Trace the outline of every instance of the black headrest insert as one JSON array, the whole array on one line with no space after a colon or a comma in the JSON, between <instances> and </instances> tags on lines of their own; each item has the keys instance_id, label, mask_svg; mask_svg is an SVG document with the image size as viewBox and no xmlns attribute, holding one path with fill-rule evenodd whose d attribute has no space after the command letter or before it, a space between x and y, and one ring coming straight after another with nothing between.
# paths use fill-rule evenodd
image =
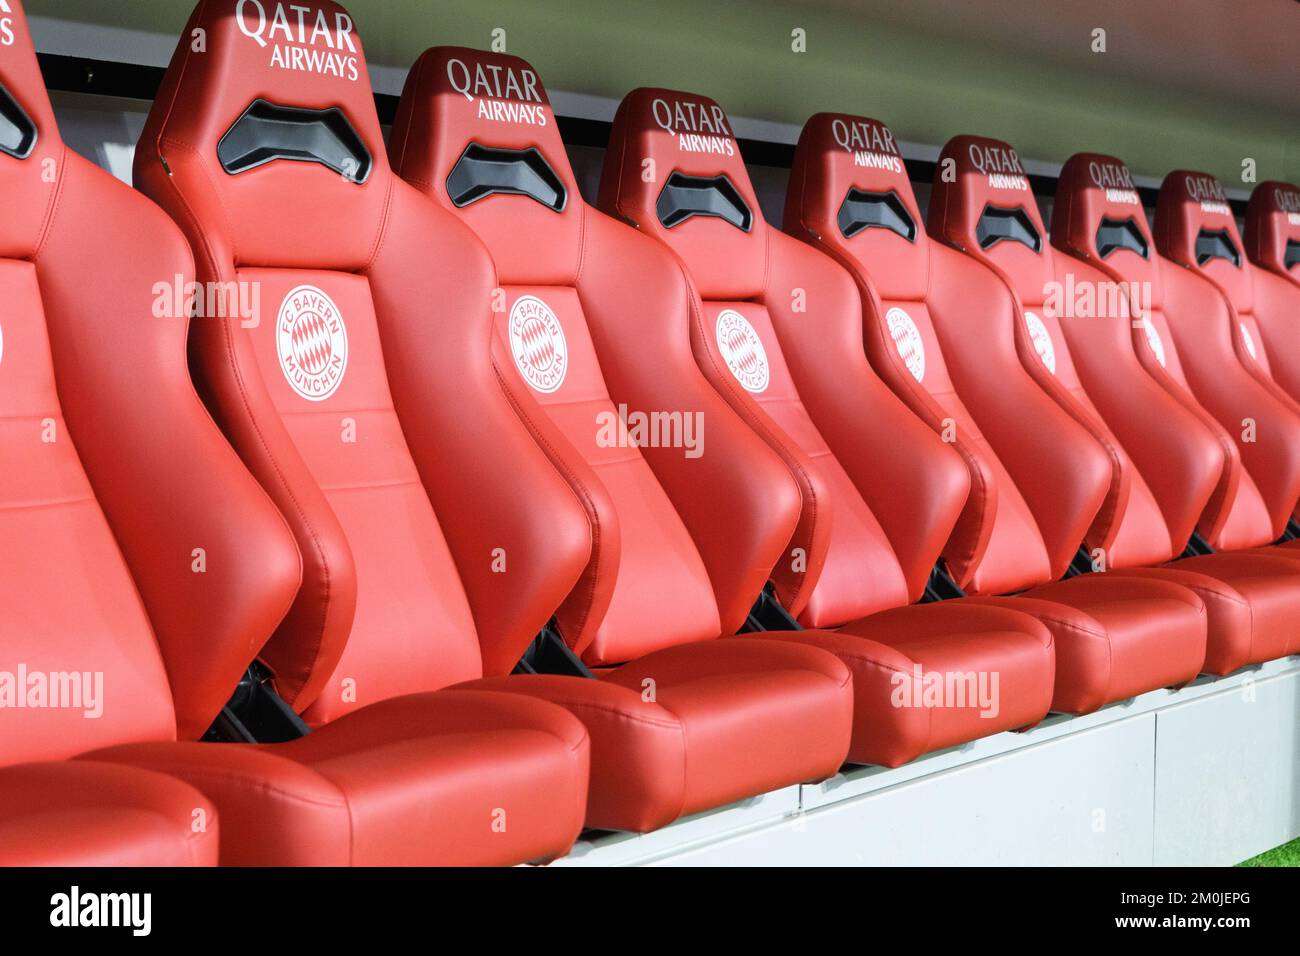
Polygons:
<instances>
[{"instance_id":1,"label":"black headrest insert","mask_svg":"<svg viewBox=\"0 0 1300 956\"><path fill-rule=\"evenodd\" d=\"M491 148L472 142L466 148L449 174L446 183L449 197L457 207L463 207L494 194L526 196L557 212L564 211L567 199L567 192L564 185L540 151L533 147L522 149Z\"/></svg>"},{"instance_id":2,"label":"black headrest insert","mask_svg":"<svg viewBox=\"0 0 1300 956\"><path fill-rule=\"evenodd\" d=\"M259 98L253 101L222 137L217 146L218 159L226 173L236 175L257 167L280 160L319 163L357 184L365 183L373 166L372 156L360 136L339 108L311 109L278 105Z\"/></svg>"},{"instance_id":3,"label":"black headrest insert","mask_svg":"<svg viewBox=\"0 0 1300 956\"><path fill-rule=\"evenodd\" d=\"M843 237L849 238L866 228L883 228L895 233L910 242L914 240L916 233L916 225L902 201L894 191L883 193L871 193L854 188L850 188L838 212L837 222Z\"/></svg>"},{"instance_id":4,"label":"black headrest insert","mask_svg":"<svg viewBox=\"0 0 1300 956\"><path fill-rule=\"evenodd\" d=\"M1100 258L1106 258L1118 249L1127 249L1134 252L1144 259L1149 258L1149 244L1134 219L1130 217L1122 220L1103 218L1097 230L1095 241Z\"/></svg>"},{"instance_id":5,"label":"black headrest insert","mask_svg":"<svg viewBox=\"0 0 1300 956\"><path fill-rule=\"evenodd\" d=\"M987 249L1001 241L1019 242L1037 253L1041 251L1042 245L1041 237L1027 213L1021 208L1003 208L986 205L977 224L976 237L982 249Z\"/></svg>"},{"instance_id":6,"label":"black headrest insert","mask_svg":"<svg viewBox=\"0 0 1300 956\"><path fill-rule=\"evenodd\" d=\"M37 140L38 133L35 124L1 82L0 85L0 153L19 159L26 159L31 153Z\"/></svg>"},{"instance_id":7,"label":"black headrest insert","mask_svg":"<svg viewBox=\"0 0 1300 956\"><path fill-rule=\"evenodd\" d=\"M1241 255L1229 236L1227 228L1225 228L1213 231L1202 229L1198 234L1195 241L1195 254L1198 265L1204 265L1211 260L1218 258L1228 261L1235 267L1241 267Z\"/></svg>"},{"instance_id":8,"label":"black headrest insert","mask_svg":"<svg viewBox=\"0 0 1300 956\"><path fill-rule=\"evenodd\" d=\"M668 178L656 203L656 213L663 226L670 229L695 216L719 218L744 232L750 232L754 215L738 191L726 175L711 177L693 177L674 170Z\"/></svg>"}]
</instances>

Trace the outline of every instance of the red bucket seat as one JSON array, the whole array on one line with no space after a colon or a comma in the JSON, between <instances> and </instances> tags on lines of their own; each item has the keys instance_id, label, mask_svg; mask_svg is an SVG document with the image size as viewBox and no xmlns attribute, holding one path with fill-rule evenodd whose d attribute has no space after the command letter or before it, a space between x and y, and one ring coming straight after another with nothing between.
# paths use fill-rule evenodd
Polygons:
<instances>
[{"instance_id":1,"label":"red bucket seat","mask_svg":"<svg viewBox=\"0 0 1300 956\"><path fill-rule=\"evenodd\" d=\"M183 487L200 475L213 499L201 505L135 489L141 513L124 527L149 539L156 574L180 561L179 582L228 581L228 593L197 600L176 588L166 593L195 653L228 656L222 679L200 697L177 677L186 737L202 733L253 656L259 653L281 695L312 727L310 734L279 743L124 746L98 756L158 768L193 783L215 802L222 816L223 861L307 864L511 864L563 855L583 826L590 746L583 725L559 707L477 686L440 690L508 665L571 585L589 550L585 526L524 526L491 542L508 549L529 534L549 534L546 564L511 554L510 600L481 608L482 652L467 591L490 586L492 553L481 540L482 561L456 566L447 540L473 538L475 500L466 496L436 517L419 472L446 470L434 432L448 426L489 434L506 408L466 409L460 417L400 418L390 396L389 379L406 371L396 342L385 341L385 324L424 322L444 312L462 322L484 311L492 274L485 254L467 231L392 175L387 166L360 40L349 15L334 3L258 4L203 0L190 18L136 150L135 182L178 220L193 249L202 296L188 342L199 387L219 425L260 484L250 485L226 446L219 447L224 474L186 450L155 444L185 433L162 417L181 403L142 383L137 369L116 370L125 410L96 408L105 442L117 442L123 421L134 422L156 443L120 459L147 464ZM114 350L138 366L159 365L170 388L188 398L189 430L216 434L190 390L183 351L187 313L122 323ZM89 220L128 236L158 213L135 195L129 210L77 201ZM190 270L181 235L167 229L176 266L134 257L132 279L144 289ZM485 487L510 472L508 435L481 447L482 459L457 461ZM184 548L159 544L162 506L214 527L181 535ZM273 581L280 584L262 630L226 623ZM207 547L207 577L187 573L191 547ZM156 337L161 345L122 341L126 333ZM206 643L200 628L219 629Z\"/></svg>"},{"instance_id":2,"label":"red bucket seat","mask_svg":"<svg viewBox=\"0 0 1300 956\"><path fill-rule=\"evenodd\" d=\"M1012 321L1020 367L1104 452L1111 465L1106 499L1085 539L1092 565L1117 577L1179 584L1196 592L1207 605L1207 645L1203 670L1219 674L1288 653L1292 635L1284 622L1295 583L1289 564L1270 559L1221 555L1195 557L1165 565L1181 555L1224 470L1222 443L1187 411L1151 416L1152 404L1118 397L1129 386L1173 406L1146 377L1135 383L1121 377L1119 364L1088 350L1118 323L1125 341L1131 340L1133 320L1127 313L1154 291L1111 303L1113 283L1097 282L1050 246L1034 199L1013 149L1005 143L974 137L956 137L943 150L929 214L931 232L991 269L1017 302ZM947 161L956 171L950 183L942 174ZM1055 454L1068 453L1069 445L1049 444ZM976 354L961 353L964 362L980 361ZM1139 466L1129 454L1129 447L1142 459Z\"/></svg>"},{"instance_id":3,"label":"red bucket seat","mask_svg":"<svg viewBox=\"0 0 1300 956\"><path fill-rule=\"evenodd\" d=\"M1293 399L1300 399L1300 350L1295 347L1300 338L1300 188L1288 183L1267 181L1257 185L1252 192L1247 209L1244 238L1245 254L1254 267L1254 315L1266 349L1269 368L1274 379Z\"/></svg>"},{"instance_id":4,"label":"red bucket seat","mask_svg":"<svg viewBox=\"0 0 1300 956\"><path fill-rule=\"evenodd\" d=\"M769 576L782 603L806 625L851 623L840 631L778 631L691 647L693 654L711 649L732 670L775 641L792 651L818 645L835 651L853 670L855 725L850 761L897 764L934 749L1038 721L1049 703L1052 661L1049 635L1033 621L1008 612L900 608L923 587L933 556L921 557L929 544L946 536L950 507L915 497L925 512L907 558L910 579L845 472L809 468L797 486L759 433L719 396L691 356L702 315L677 259L660 246L588 206L580 195L545 94L528 64L516 58L458 49L436 49L425 54L410 75L391 145L402 174L463 215L492 249L507 295L497 323L504 338L513 339L513 313L520 296L534 296L554 311L573 363L554 392L536 380L524 352L517 369L566 440L561 455L579 493L592 501L593 527L618 529L618 543L598 547L593 574L622 551L617 577L604 578L615 594L603 621L567 623L563 630L592 665L616 664L645 650L621 635L620 608L652 606L643 590L654 577L672 583L659 589L675 595L678 640L734 633ZM613 453L601 448L592 417L621 405L630 426L645 413L699 414L706 443L696 458L679 448L645 447ZM891 695L902 679L911 684L918 664L928 672L1001 672L1001 705L995 715L974 706L931 707ZM913 495L908 477L965 495L965 476L942 448L884 391L880 426L914 427L937 465L931 472L903 459L888 463L903 495ZM513 172L483 173L491 181L481 195L467 189L466 171L491 157ZM616 666L613 675L652 673L652 656ZM526 168L562 186L562 191L523 187ZM696 583L695 549L713 578L712 594ZM776 369L755 349L750 361L754 375L774 375ZM663 537L671 536L675 562L663 554ZM803 506L800 492L818 495L814 506ZM811 492L807 480L831 482Z\"/></svg>"},{"instance_id":5,"label":"red bucket seat","mask_svg":"<svg viewBox=\"0 0 1300 956\"><path fill-rule=\"evenodd\" d=\"M912 409L955 446L970 470L973 494L944 552L944 565L957 586L982 601L1006 602L1034 613L1053 630L1058 646L1056 709L1080 712L1141 692L1188 681L1197 675L1205 656L1205 609L1198 596L1172 582L1087 574L1062 580L1086 535L1103 524L1114 494L1111 462L1093 435L1054 402L1022 366L1015 324L1020 315L1011 291L987 265L929 238L893 134L879 121L841 114L817 114L803 127L787 197L785 229L831 254L853 273L862 294L866 351L875 367ZM1006 191L1002 206L1031 195L1022 171L1008 159L996 186ZM931 225L943 197L936 191L931 206ZM956 181L972 172L953 162ZM974 196L964 201L976 209L983 206ZM1152 547L1139 539L1134 548Z\"/></svg>"},{"instance_id":6,"label":"red bucket seat","mask_svg":"<svg viewBox=\"0 0 1300 956\"><path fill-rule=\"evenodd\" d=\"M853 694L849 670L825 650L778 641L720 641L743 623L796 518L797 491L754 438L721 417L726 413L700 381L673 393L681 376L657 355L658 314L677 315L687 302L680 276L644 239L589 209L580 196L544 92L534 71L517 58L439 47L426 52L411 69L390 140L391 160L403 176L473 228L492 253L499 284L494 323L481 327L476 361L511 398L523 419L587 513L593 544L590 562L556 622L575 669L592 668L598 680L547 676L521 688L567 705L586 722L594 743L592 825L646 831L680 815L836 772L849 752ZM620 389L622 370L608 364L602 342L614 319L635 329L644 346L636 380L659 391L657 404ZM696 447L638 446L628 407L664 410L681 430L703 420ZM680 504L685 488L726 486L728 497ZM517 495L501 507L533 508L528 495ZM515 479L530 486L534 473L521 466Z\"/></svg>"}]
</instances>

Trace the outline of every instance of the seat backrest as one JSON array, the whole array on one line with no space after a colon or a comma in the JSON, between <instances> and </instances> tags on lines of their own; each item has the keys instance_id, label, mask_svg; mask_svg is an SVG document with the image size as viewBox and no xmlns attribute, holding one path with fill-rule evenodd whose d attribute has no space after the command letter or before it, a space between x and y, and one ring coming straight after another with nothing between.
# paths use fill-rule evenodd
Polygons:
<instances>
[{"instance_id":1,"label":"seat backrest","mask_svg":"<svg viewBox=\"0 0 1300 956\"><path fill-rule=\"evenodd\" d=\"M401 181L389 167L357 26L344 8L326 0L299 4L202 0L182 36L135 152L135 182L180 221L195 251L200 281L236 291L246 309L227 308L196 321L191 348L206 397L224 431L290 523L304 556L304 581L293 607L264 653L282 695L315 724L376 700L509 670L567 593L587 560L590 539L581 512L558 476L540 471L529 491L536 510L525 516L501 514L495 503L518 492L512 469L546 461L517 417L482 344L490 324L491 258L468 230Z\"/></svg>"},{"instance_id":2,"label":"seat backrest","mask_svg":"<svg viewBox=\"0 0 1300 956\"><path fill-rule=\"evenodd\" d=\"M1099 447L1046 397L1019 365L1010 317L1015 305L1010 292L987 268L929 238L893 133L877 119L825 112L809 118L800 136L786 201L785 229L830 254L852 273L861 292L866 352L881 375L914 412L962 454L971 478L971 496L944 554L949 573L960 586L973 593L1002 593L1061 576L1068 567L1105 494L1111 473ZM1026 432L1059 434L1079 449L1074 462L1026 442ZM982 362L952 362L953 350L977 348Z\"/></svg>"},{"instance_id":3,"label":"seat backrest","mask_svg":"<svg viewBox=\"0 0 1300 956\"><path fill-rule=\"evenodd\" d=\"M807 538L795 544L815 551L819 534L826 540L823 571L797 616L805 625L833 625L919 598L969 492L969 480L958 457L907 410L871 370L862 349L862 306L852 278L830 258L772 228L764 218L728 118L716 102L698 94L642 88L627 95L617 112L602 174L600 205L662 242L683 262L703 303L702 334L693 342L697 359L718 389L784 459L802 487Z\"/></svg>"},{"instance_id":4,"label":"seat backrest","mask_svg":"<svg viewBox=\"0 0 1300 956\"><path fill-rule=\"evenodd\" d=\"M1242 434L1243 456L1269 508L1274 539L1281 534L1300 494L1300 402L1274 379L1270 351L1256 309L1257 268L1247 258L1232 209L1221 183L1210 174L1177 169L1166 176L1159 192L1153 233L1158 251L1176 268L1167 269L1166 309L1196 393L1207 406L1222 408L1225 428ZM1258 384L1238 382L1238 365ZM1271 273L1261 278L1271 289Z\"/></svg>"},{"instance_id":5,"label":"seat backrest","mask_svg":"<svg viewBox=\"0 0 1300 956\"><path fill-rule=\"evenodd\" d=\"M1245 226L1244 244L1246 256L1255 266L1273 273L1300 287L1300 187L1284 182L1266 181L1254 186L1248 203Z\"/></svg>"},{"instance_id":6,"label":"seat backrest","mask_svg":"<svg viewBox=\"0 0 1300 956\"><path fill-rule=\"evenodd\" d=\"M1211 547L1228 550L1267 543L1273 538L1267 510L1254 480L1244 467L1239 443L1196 398L1189 386L1179 348L1166 314L1163 277L1179 268L1158 253L1128 167L1119 159L1100 154L1080 153L1071 157L1062 168L1053 206L1051 240L1058 253L1058 269L1079 290L1102 302L1120 293L1143 308L1141 316L1076 316L1061 323L1090 393L1150 481L1173 528L1183 526L1169 503L1184 498L1183 516L1192 509L1198 476L1213 464L1214 451L1193 446L1213 442L1223 463L1214 489L1197 527ZM1141 380L1145 374L1183 408L1172 409Z\"/></svg>"},{"instance_id":7,"label":"seat backrest","mask_svg":"<svg viewBox=\"0 0 1300 956\"><path fill-rule=\"evenodd\" d=\"M1091 302L1076 301L1075 272L1067 259L1058 264L1024 168L1015 150L1006 142L975 136L957 136L942 150L928 214L931 235L989 267L1016 296L1021 320L1015 323L1016 351L1035 382L1105 449L1111 461L1112 475L1108 493L1086 540L1090 550L1103 552L1108 568L1158 563L1180 554L1212 488L1195 484L1197 502L1168 521L1148 481L1105 419L1081 380L1062 325L1081 315L1080 321L1093 321L1103 312L1102 321L1141 321L1147 307L1122 295ZM944 165L950 163L953 175L944 176ZM1085 277L1084 289L1093 286Z\"/></svg>"},{"instance_id":8,"label":"seat backrest","mask_svg":"<svg viewBox=\"0 0 1300 956\"><path fill-rule=\"evenodd\" d=\"M1300 351L1293 346L1300 332L1300 188L1287 183L1269 181L1258 184L1252 192L1247 210L1244 238L1245 251L1253 267L1254 314L1268 357L1271 376L1293 399L1300 400Z\"/></svg>"},{"instance_id":9,"label":"seat backrest","mask_svg":"<svg viewBox=\"0 0 1300 956\"><path fill-rule=\"evenodd\" d=\"M660 648L735 632L768 580L798 517L798 490L775 459L709 388L691 361L687 328L697 319L680 267L651 241L589 207L580 195L547 95L534 70L518 57L440 46L421 55L408 77L390 142L391 159L399 173L472 227L493 253L500 283L494 322L509 373L524 390L519 407L587 510L594 541L591 561L557 624L565 640L592 666L623 663Z\"/></svg>"},{"instance_id":10,"label":"seat backrest","mask_svg":"<svg viewBox=\"0 0 1300 956\"><path fill-rule=\"evenodd\" d=\"M60 758L110 744L199 736L206 730L283 614L298 582L298 554L284 523L217 432L194 392L184 364L187 313L170 308L169 291L192 277L190 253L179 231L153 204L76 154L61 141L19 0L0 4L0 282L0 610L0 764Z\"/></svg>"}]
</instances>

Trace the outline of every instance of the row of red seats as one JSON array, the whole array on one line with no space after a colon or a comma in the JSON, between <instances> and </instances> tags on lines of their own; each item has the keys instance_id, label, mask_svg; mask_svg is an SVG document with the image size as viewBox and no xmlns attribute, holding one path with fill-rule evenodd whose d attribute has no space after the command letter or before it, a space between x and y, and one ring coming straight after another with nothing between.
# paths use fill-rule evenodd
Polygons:
<instances>
[{"instance_id":1,"label":"row of red seats","mask_svg":"<svg viewBox=\"0 0 1300 956\"><path fill-rule=\"evenodd\" d=\"M522 59L460 48L431 48L412 68L386 149L355 23L336 3L201 0L184 32L136 150L133 192L61 143L18 0L11 0L14 44L0 47L0 176L7 212L0 224L0 434L7 460L0 477L0 663L19 693L0 715L0 863L507 864L561 857L584 827L645 832L692 813L834 773L845 763L895 765L945 747L1300 652L1300 548L1285 538L1300 495L1300 394L1292 324L1300 319L1300 191L1272 182L1255 190L1245 248L1216 181L1176 172L1163 185L1153 238L1128 172L1116 158L1079 154L1063 170L1049 238L1016 153L1004 143L959 136L945 148L925 224L891 132L873 119L819 113L804 127L781 232L765 223L725 113L700 95L641 88L622 101L605 159L597 211L582 199L539 77ZM1082 314L1072 290L1114 288L1123 314ZM200 282L197 308L159 309L159 290Z\"/></svg>"}]
</instances>

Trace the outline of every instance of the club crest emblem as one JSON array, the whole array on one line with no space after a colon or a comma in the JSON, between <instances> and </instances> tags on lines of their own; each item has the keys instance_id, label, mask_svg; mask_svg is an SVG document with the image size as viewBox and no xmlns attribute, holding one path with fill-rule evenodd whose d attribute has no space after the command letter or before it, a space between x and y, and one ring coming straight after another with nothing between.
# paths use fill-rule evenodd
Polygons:
<instances>
[{"instance_id":1,"label":"club crest emblem","mask_svg":"<svg viewBox=\"0 0 1300 956\"><path fill-rule=\"evenodd\" d=\"M717 343L722 356L733 375L746 390L753 393L761 393L768 387L770 380L770 368L764 347L756 331L748 320L738 312L727 308L718 315L715 330Z\"/></svg>"},{"instance_id":2,"label":"club crest emblem","mask_svg":"<svg viewBox=\"0 0 1300 956\"><path fill-rule=\"evenodd\" d=\"M1050 333L1043 321L1034 312L1026 311L1024 317L1026 325L1031 341L1036 352L1043 363L1052 374L1056 375L1056 358L1054 346Z\"/></svg>"},{"instance_id":3,"label":"club crest emblem","mask_svg":"<svg viewBox=\"0 0 1300 956\"><path fill-rule=\"evenodd\" d=\"M925 372L925 355L924 344L916 324L907 312L900 308L895 307L888 310L886 317L887 328L900 356L909 371L919 383L923 380Z\"/></svg>"},{"instance_id":4,"label":"club crest emblem","mask_svg":"<svg viewBox=\"0 0 1300 956\"><path fill-rule=\"evenodd\" d=\"M278 313L276 331L279 362L287 381L297 394L310 401L322 401L332 395L340 385L347 367L348 343L346 328L340 312L328 295L315 286L303 285L291 290L285 297Z\"/></svg>"},{"instance_id":5,"label":"club crest emblem","mask_svg":"<svg viewBox=\"0 0 1300 956\"><path fill-rule=\"evenodd\" d=\"M567 344L562 326L552 309L539 298L525 294L515 301L509 314L508 333L511 350L517 369L526 382L538 392L552 393L560 388L566 377L568 362Z\"/></svg>"}]
</instances>

